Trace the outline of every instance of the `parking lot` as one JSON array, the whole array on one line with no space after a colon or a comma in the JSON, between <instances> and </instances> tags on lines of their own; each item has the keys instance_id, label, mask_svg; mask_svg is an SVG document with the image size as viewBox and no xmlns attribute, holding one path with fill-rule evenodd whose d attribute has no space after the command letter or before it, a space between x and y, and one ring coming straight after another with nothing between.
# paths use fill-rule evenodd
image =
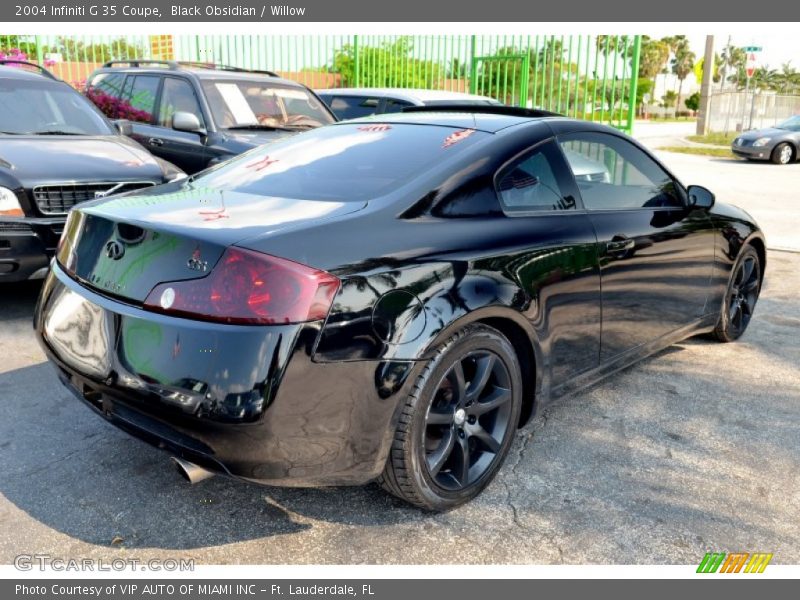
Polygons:
<instances>
[{"instance_id":1,"label":"parking lot","mask_svg":"<svg viewBox=\"0 0 800 600\"><path fill-rule=\"evenodd\" d=\"M11 285L0 290L0 450L0 563L10 563L19 553L46 553L63 557L194 557L198 563L528 563L697 564L706 551L773 551L775 564L800 562L800 307L800 253L771 250L761 299L747 334L739 343L723 345L697 338L675 346L589 390L558 401L519 433L506 465L488 490L467 506L437 516L410 508L372 486L348 489L268 489L215 477L192 487L182 481L164 454L108 426L62 389L33 338L30 323L38 288L36 284ZM730 200L748 209L764 227L770 247L800 250L799 164L783 167L664 153L660 155L686 183L702 183L716 190L718 201Z\"/></svg>"}]
</instances>

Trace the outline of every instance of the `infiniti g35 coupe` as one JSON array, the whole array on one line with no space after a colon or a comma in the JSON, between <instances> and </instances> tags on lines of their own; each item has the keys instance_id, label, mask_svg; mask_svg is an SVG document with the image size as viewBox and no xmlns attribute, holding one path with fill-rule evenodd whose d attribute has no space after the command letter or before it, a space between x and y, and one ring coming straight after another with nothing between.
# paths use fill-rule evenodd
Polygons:
<instances>
[{"instance_id":1,"label":"infiniti g35 coupe","mask_svg":"<svg viewBox=\"0 0 800 600\"><path fill-rule=\"evenodd\" d=\"M444 511L476 496L499 470L517 430L543 405L691 335L705 333L732 342L746 330L759 294L765 263L765 238L751 218L740 209L716 203L708 189L683 185L641 145L612 128L522 109L438 107L335 124L263 146L181 182L90 202L73 210L37 307L35 325L42 345L65 386L92 409L121 428L168 451L191 482L216 473L262 483L304 486L361 484L377 480L386 490L419 507ZM577 159L605 166L600 178L576 178L570 164Z\"/></svg>"}]
</instances>

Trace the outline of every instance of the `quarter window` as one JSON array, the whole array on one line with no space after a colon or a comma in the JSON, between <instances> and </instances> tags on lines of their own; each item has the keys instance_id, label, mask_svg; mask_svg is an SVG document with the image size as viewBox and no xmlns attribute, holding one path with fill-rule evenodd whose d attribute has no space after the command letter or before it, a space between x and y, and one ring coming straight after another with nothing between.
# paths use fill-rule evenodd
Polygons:
<instances>
[{"instance_id":1,"label":"quarter window","mask_svg":"<svg viewBox=\"0 0 800 600\"><path fill-rule=\"evenodd\" d=\"M591 210L612 210L659 207L683 207L681 194L672 178L647 154L621 137L602 133L584 132L559 137L559 142L579 188L584 206Z\"/></svg>"},{"instance_id":2,"label":"quarter window","mask_svg":"<svg viewBox=\"0 0 800 600\"><path fill-rule=\"evenodd\" d=\"M550 211L575 209L574 197L564 195L557 174L557 167L561 162L558 149L553 142L546 142L521 158L503 168L496 180L497 188L504 211L509 212Z\"/></svg>"}]
</instances>

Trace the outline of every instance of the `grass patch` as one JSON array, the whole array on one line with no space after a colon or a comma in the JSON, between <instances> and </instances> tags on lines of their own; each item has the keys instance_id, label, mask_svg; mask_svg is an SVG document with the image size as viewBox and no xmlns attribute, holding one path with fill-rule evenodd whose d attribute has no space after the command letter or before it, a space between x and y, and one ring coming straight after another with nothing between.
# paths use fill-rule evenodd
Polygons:
<instances>
[{"instance_id":1,"label":"grass patch","mask_svg":"<svg viewBox=\"0 0 800 600\"><path fill-rule=\"evenodd\" d=\"M733 132L726 133L722 132L712 132L705 135L691 135L687 137L688 140L693 142L725 146L730 146L735 138L739 135L739 133Z\"/></svg>"},{"instance_id":2,"label":"grass patch","mask_svg":"<svg viewBox=\"0 0 800 600\"><path fill-rule=\"evenodd\" d=\"M719 147L720 148L712 147L680 146L659 147L657 150L663 151L697 155L701 155L717 157L734 158L734 156L729 148Z\"/></svg>"},{"instance_id":3,"label":"grass patch","mask_svg":"<svg viewBox=\"0 0 800 600\"><path fill-rule=\"evenodd\" d=\"M652 117L648 119L637 119L636 122L643 123L675 123L696 122L697 118L695 117L670 117L662 118Z\"/></svg>"}]
</instances>

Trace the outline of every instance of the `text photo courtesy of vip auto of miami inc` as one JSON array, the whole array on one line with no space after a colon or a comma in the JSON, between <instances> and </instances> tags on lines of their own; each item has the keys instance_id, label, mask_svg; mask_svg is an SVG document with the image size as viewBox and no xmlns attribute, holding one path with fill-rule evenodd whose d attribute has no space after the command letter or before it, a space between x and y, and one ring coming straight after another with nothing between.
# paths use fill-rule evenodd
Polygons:
<instances>
[{"instance_id":1,"label":"text photo courtesy of vip auto of miami inc","mask_svg":"<svg viewBox=\"0 0 800 600\"><path fill-rule=\"evenodd\" d=\"M256 22L114 22L46 24L59 18L29 15L0 32L0 557L7 578L94 578L175 577L176 595L282 595L264 580L244 589L177 588L213 565L307 565L300 577L402 577L391 565L443 565L435 577L580 577L578 570L550 565L589 565L594 577L670 577L720 581L795 576L800 554L800 304L800 203L800 53L788 27L652 24L618 34L605 27L516 23L507 34L479 27L393 32ZM412 593L360 584L339 591L298 588L295 595L384 595ZM41 591L9 587L16 595L90 594L87 590L54 592L49 584ZM246 577L291 578L288 572L250 570ZM102 597L142 593L119 586L99 589ZM324 565L373 565L376 570L325 570Z\"/></svg>"}]
</instances>

